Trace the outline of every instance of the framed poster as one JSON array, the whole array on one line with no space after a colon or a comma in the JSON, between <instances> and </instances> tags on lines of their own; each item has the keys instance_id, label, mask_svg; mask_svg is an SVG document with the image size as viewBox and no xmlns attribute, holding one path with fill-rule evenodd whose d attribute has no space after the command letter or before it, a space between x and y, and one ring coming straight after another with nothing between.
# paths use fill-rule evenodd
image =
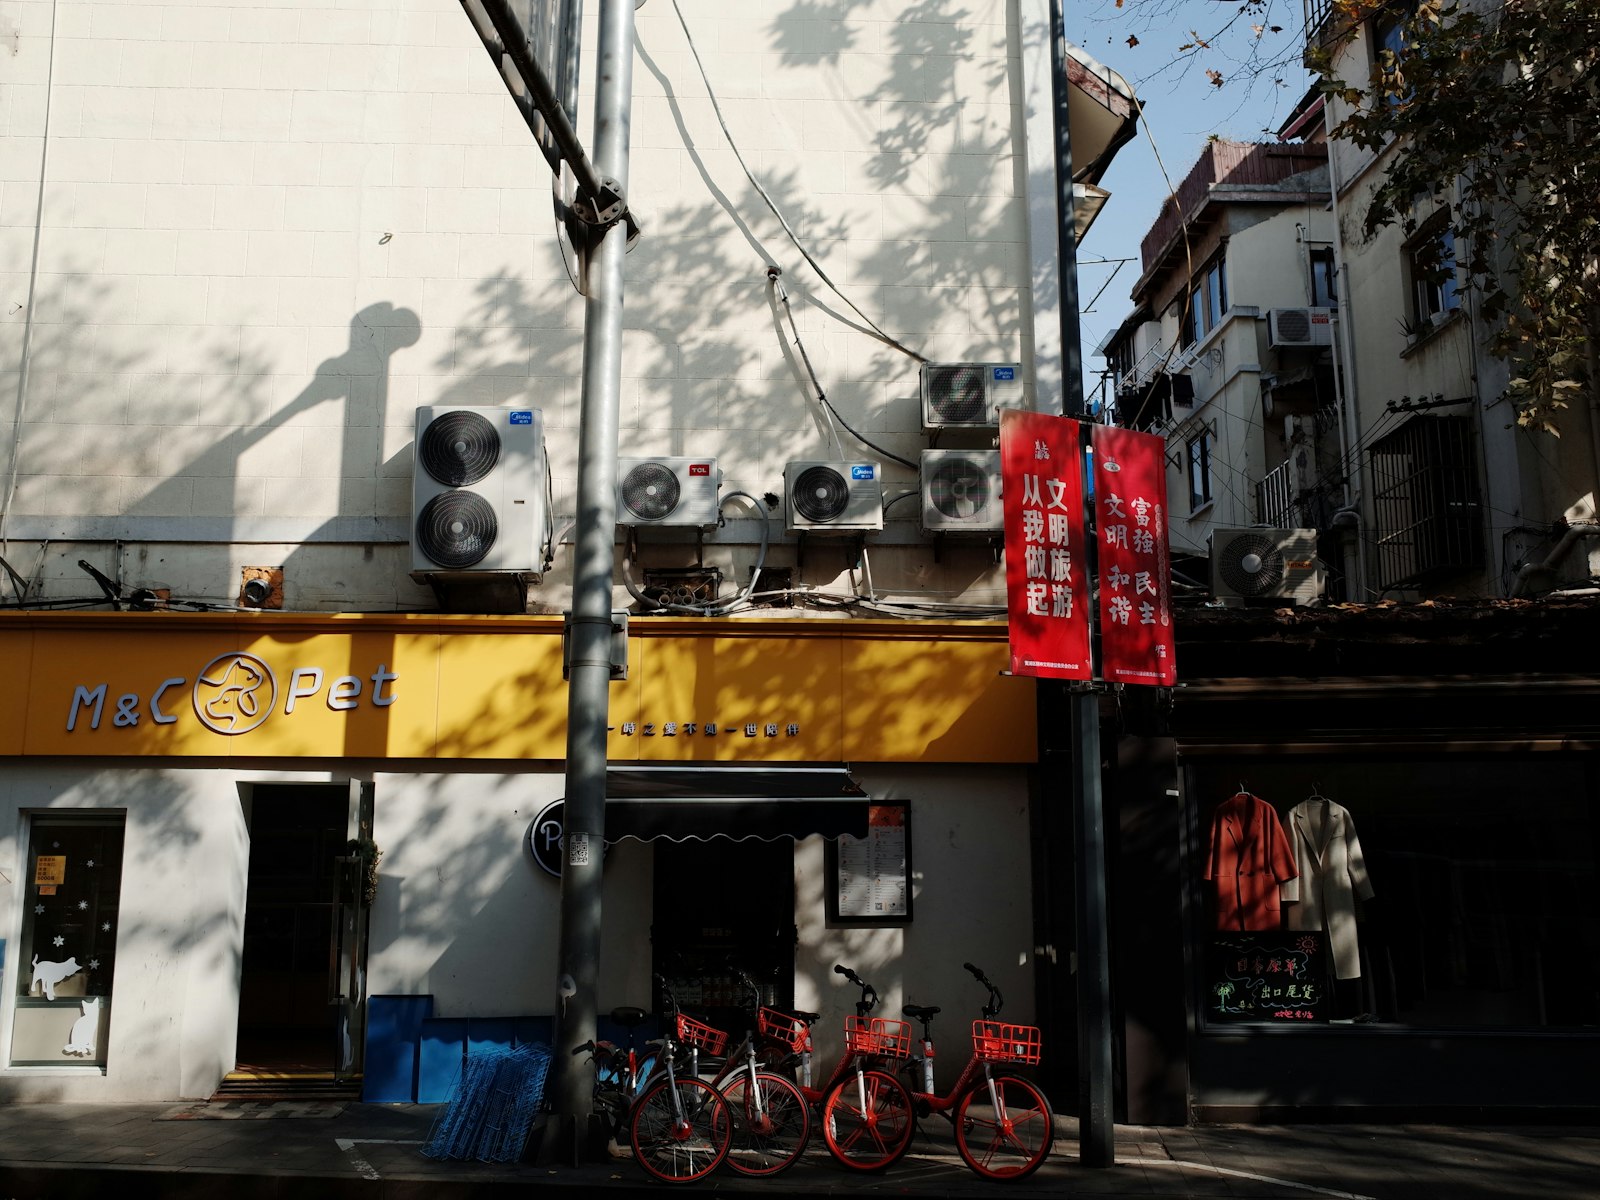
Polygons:
<instances>
[{"instance_id":1,"label":"framed poster","mask_svg":"<svg viewBox=\"0 0 1600 1200\"><path fill-rule=\"evenodd\" d=\"M910 923L912 915L912 891L910 887L911 842L909 832L909 805L905 802L881 802L870 805L867 837L859 839L844 835L826 844L827 882L827 916L830 924L861 925Z\"/></svg>"}]
</instances>

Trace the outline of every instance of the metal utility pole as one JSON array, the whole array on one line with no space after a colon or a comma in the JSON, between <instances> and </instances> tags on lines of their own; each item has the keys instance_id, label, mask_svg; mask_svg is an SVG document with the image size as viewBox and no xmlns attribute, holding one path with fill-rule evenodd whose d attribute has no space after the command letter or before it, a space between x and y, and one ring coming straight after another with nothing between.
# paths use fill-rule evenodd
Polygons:
<instances>
[{"instance_id":1,"label":"metal utility pole","mask_svg":"<svg viewBox=\"0 0 1600 1200\"><path fill-rule=\"evenodd\" d=\"M1092 685L1069 689L1074 768L1076 965L1079 1050L1080 1163L1100 1168L1114 1164L1112 1049L1103 803L1100 766L1099 689ZM1087 414L1083 386L1071 141L1068 114L1067 54L1061 0L1050 0L1050 32L1055 135L1061 337L1065 415L1081 420Z\"/></svg>"},{"instance_id":2,"label":"metal utility pole","mask_svg":"<svg viewBox=\"0 0 1600 1200\"><path fill-rule=\"evenodd\" d=\"M563 869L553 1067L558 1078L551 1134L557 1152L570 1147L573 1162L581 1161L590 1142L593 1077L587 1064L568 1051L596 1036L598 971L601 945L601 875L603 858L615 536L615 500L623 302L623 260L629 230L619 216L595 226L588 257L570 649ZM594 138L594 166L622 210L627 184L634 31L634 0L601 0Z\"/></svg>"}]
</instances>

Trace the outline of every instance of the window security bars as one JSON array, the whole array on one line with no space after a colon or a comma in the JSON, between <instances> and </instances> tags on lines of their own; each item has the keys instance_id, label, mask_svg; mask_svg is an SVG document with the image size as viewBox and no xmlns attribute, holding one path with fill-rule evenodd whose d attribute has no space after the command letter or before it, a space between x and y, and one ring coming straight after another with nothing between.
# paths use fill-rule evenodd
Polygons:
<instances>
[{"instance_id":1,"label":"window security bars","mask_svg":"<svg viewBox=\"0 0 1600 1200\"><path fill-rule=\"evenodd\" d=\"M1435 575L1482 566L1483 556L1480 497L1473 463L1471 429L1465 418L1418 416L1375 444L1370 452L1379 587L1383 590L1412 586Z\"/></svg>"}]
</instances>

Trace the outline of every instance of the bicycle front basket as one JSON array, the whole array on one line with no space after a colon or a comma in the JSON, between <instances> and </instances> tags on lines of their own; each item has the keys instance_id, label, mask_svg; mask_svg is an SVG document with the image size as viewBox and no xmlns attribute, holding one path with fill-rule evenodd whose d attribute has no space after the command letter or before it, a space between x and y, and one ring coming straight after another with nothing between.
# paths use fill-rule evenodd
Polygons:
<instances>
[{"instance_id":1,"label":"bicycle front basket","mask_svg":"<svg viewBox=\"0 0 1600 1200\"><path fill-rule=\"evenodd\" d=\"M1042 1049L1041 1032L1038 1028L979 1019L974 1021L972 1034L975 1054L982 1060L1032 1065L1040 1063Z\"/></svg>"},{"instance_id":2,"label":"bicycle front basket","mask_svg":"<svg viewBox=\"0 0 1600 1200\"><path fill-rule=\"evenodd\" d=\"M848 1048L856 1053L896 1058L909 1057L911 1028L908 1022L893 1019L875 1018L847 1017L845 1023L845 1037Z\"/></svg>"},{"instance_id":3,"label":"bicycle front basket","mask_svg":"<svg viewBox=\"0 0 1600 1200\"><path fill-rule=\"evenodd\" d=\"M808 1031L804 1021L797 1017L771 1008L761 1007L758 1011L758 1030L761 1035L784 1044L792 1053L804 1050Z\"/></svg>"},{"instance_id":4,"label":"bicycle front basket","mask_svg":"<svg viewBox=\"0 0 1600 1200\"><path fill-rule=\"evenodd\" d=\"M680 1042L700 1049L712 1056L721 1055L727 1048L728 1034L680 1013L677 1019L677 1037Z\"/></svg>"}]
</instances>

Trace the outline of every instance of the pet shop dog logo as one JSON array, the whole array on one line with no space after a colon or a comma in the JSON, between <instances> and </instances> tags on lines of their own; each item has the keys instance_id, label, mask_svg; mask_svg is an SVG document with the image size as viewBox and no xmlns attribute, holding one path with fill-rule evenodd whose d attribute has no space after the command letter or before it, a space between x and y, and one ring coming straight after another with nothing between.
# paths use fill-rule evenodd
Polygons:
<instances>
[{"instance_id":1,"label":"pet shop dog logo","mask_svg":"<svg viewBox=\"0 0 1600 1200\"><path fill-rule=\"evenodd\" d=\"M129 691L114 698L110 724L115 729L137 728L147 718L150 725L165 726L180 722L182 688L189 687L193 716L211 732L230 737L251 732L276 712L291 716L300 703L320 696L329 710L349 711L367 704L381 709L395 703L397 674L381 663L369 676L339 675L328 678L321 667L297 667L281 695L277 675L266 660L249 652L233 651L215 656L198 671L191 686L188 676L166 677L147 693ZM74 732L86 714L90 730L100 730L109 694L109 684L76 685L68 710L66 731Z\"/></svg>"}]
</instances>

